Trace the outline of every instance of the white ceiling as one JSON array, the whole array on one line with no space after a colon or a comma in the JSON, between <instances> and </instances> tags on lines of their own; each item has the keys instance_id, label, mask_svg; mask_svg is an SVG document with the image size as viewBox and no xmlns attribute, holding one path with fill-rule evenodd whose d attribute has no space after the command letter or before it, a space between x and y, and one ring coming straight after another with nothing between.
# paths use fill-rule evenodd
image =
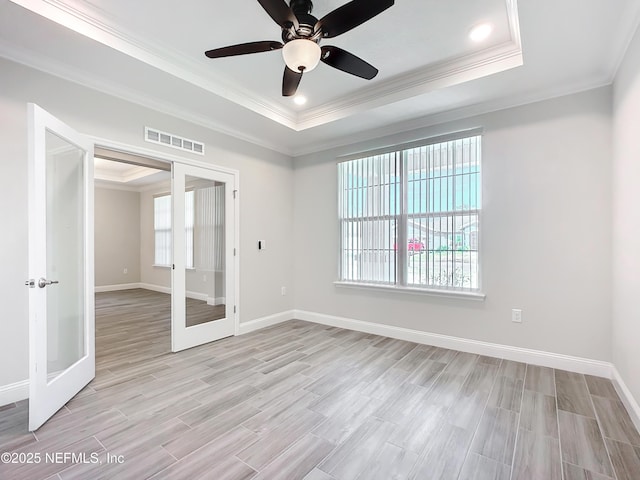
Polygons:
<instances>
[{"instance_id":1,"label":"white ceiling","mask_svg":"<svg viewBox=\"0 0 640 480\"><path fill-rule=\"evenodd\" d=\"M108 184L121 187L128 187L135 190L169 180L170 178L170 172L133 164L109 160L101 158L94 158L94 177L102 185Z\"/></svg>"},{"instance_id":2,"label":"white ceiling","mask_svg":"<svg viewBox=\"0 0 640 480\"><path fill-rule=\"evenodd\" d=\"M640 3L636 0L587 1L581 0L525 0L516 5L516 0L398 0L395 5L370 21L334 39L324 39L322 44L342 47L376 66L381 74L369 82L321 64L303 78L299 90L310 100L302 108L280 95L284 64L279 51L212 60L205 57L203 51L242 42L280 39L280 29L255 0L173 2L109 0L0 0L0 55L43 70L290 155L297 155L462 116L496 109L609 84L640 17ZM492 36L480 45L467 39L471 26L488 21L495 27ZM314 15L319 18L347 1L343 0L314 0Z\"/></svg>"}]
</instances>

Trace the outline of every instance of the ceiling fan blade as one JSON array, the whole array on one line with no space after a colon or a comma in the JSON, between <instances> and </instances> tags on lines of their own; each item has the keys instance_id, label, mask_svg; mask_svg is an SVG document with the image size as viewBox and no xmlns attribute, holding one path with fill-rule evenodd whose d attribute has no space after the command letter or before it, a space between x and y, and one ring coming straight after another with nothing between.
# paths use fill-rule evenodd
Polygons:
<instances>
[{"instance_id":1,"label":"ceiling fan blade","mask_svg":"<svg viewBox=\"0 0 640 480\"><path fill-rule=\"evenodd\" d=\"M284 0L258 0L259 3L274 21L283 28L288 29L292 26L297 30L299 26L297 18L289 6L285 2Z\"/></svg>"},{"instance_id":2,"label":"ceiling fan blade","mask_svg":"<svg viewBox=\"0 0 640 480\"><path fill-rule=\"evenodd\" d=\"M322 46L321 62L340 70L353 75L369 80L373 79L378 73L377 69L365 61L354 55L346 51L334 46Z\"/></svg>"},{"instance_id":3,"label":"ceiling fan blade","mask_svg":"<svg viewBox=\"0 0 640 480\"><path fill-rule=\"evenodd\" d=\"M332 38L344 33L362 24L394 5L394 0L354 0L331 12L318 21L315 27L316 32L322 28L324 38Z\"/></svg>"},{"instance_id":4,"label":"ceiling fan blade","mask_svg":"<svg viewBox=\"0 0 640 480\"><path fill-rule=\"evenodd\" d=\"M291 96L295 94L302 77L302 72L296 72L292 70L285 66L283 79L282 94L284 96Z\"/></svg>"},{"instance_id":5,"label":"ceiling fan blade","mask_svg":"<svg viewBox=\"0 0 640 480\"><path fill-rule=\"evenodd\" d=\"M284 46L281 42L273 41L260 41L256 42L251 42L209 50L205 52L205 55L210 58L217 58L240 55L264 52L280 49Z\"/></svg>"}]
</instances>

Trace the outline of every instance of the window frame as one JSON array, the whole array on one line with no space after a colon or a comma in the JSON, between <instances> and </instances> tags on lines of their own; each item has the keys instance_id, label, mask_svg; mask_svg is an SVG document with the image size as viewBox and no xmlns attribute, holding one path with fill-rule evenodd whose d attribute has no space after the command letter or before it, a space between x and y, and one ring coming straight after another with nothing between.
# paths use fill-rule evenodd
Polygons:
<instances>
[{"instance_id":1,"label":"window frame","mask_svg":"<svg viewBox=\"0 0 640 480\"><path fill-rule=\"evenodd\" d=\"M153 229L154 249L153 247L154 258L153 267L166 268L173 268L172 255L172 243L173 221L172 207L173 203L172 197L172 193L157 193L152 196L153 200L153 214L154 218L153 225ZM159 230L156 227L156 200L160 198L169 198L169 217L170 224L169 229L162 229L163 232L168 231L169 243L169 262L166 264L162 263L158 263L157 248L157 234ZM191 234L191 256L190 261L188 255L185 256L185 265L186 269L191 270L195 269L195 214L196 212L194 191L191 189L185 191L185 197L190 194L193 198L191 202L192 210L191 215L192 219L190 227L185 220L185 234L190 228ZM185 200L185 205L190 204Z\"/></svg>"},{"instance_id":2,"label":"window frame","mask_svg":"<svg viewBox=\"0 0 640 480\"><path fill-rule=\"evenodd\" d=\"M482 212L483 132L483 128L475 128L437 136L401 144L394 145L375 150L360 152L343 156L337 158L337 179L338 193L337 197L338 217L338 254L337 258L338 278L333 284L340 287L359 288L399 292L411 294L423 294L450 297L462 297L470 299L482 300L486 297L482 289L482 253L481 238ZM369 281L347 280L343 279L344 248L343 243L343 200L343 181L339 165L347 162L386 154L395 154L399 167L399 205L397 214L390 214L390 219L397 221L395 241L397 245L406 245L409 237L408 220L413 217L422 217L427 220L444 216L451 217L454 222L456 216L475 216L479 227L476 234L477 252L477 288L451 286L421 285L409 282L408 250L399 247L395 251L395 283ZM477 187L477 194L480 200L479 206L473 209L461 210L454 209L436 212L410 213L408 206L409 175L404 171L407 167L406 153L412 149L478 136L479 138L477 163L478 167L479 183ZM358 217L365 220L368 216Z\"/></svg>"},{"instance_id":3,"label":"window frame","mask_svg":"<svg viewBox=\"0 0 640 480\"><path fill-rule=\"evenodd\" d=\"M172 202L171 193L160 193L152 195L153 203L153 232L154 246L153 250L154 256L153 267L160 267L171 268L172 264L171 237L173 229L171 207L172 209ZM156 207L156 201L162 198L169 198L169 229L158 229L156 223L157 214ZM168 264L158 262L158 233L160 230L164 233L168 232L169 241L168 243L169 249Z\"/></svg>"}]
</instances>

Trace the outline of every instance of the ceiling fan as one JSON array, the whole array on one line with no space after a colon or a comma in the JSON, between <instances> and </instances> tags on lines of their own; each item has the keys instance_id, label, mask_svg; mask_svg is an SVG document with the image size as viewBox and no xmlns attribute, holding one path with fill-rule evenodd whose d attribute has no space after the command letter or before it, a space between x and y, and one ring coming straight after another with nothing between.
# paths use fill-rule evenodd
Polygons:
<instances>
[{"instance_id":1,"label":"ceiling fan","mask_svg":"<svg viewBox=\"0 0 640 480\"><path fill-rule=\"evenodd\" d=\"M376 68L358 57L336 46L319 46L320 41L324 38L333 38L350 30L364 23L393 5L394 0L353 0L329 13L319 20L310 14L314 6L311 0L291 0L289 5L283 0L257 0L276 23L281 27L283 43L279 41L262 41L245 43L206 51L205 55L210 58L217 58L263 52L282 49L285 63L282 91L282 96L291 96L295 94L303 74L312 70L321 61L330 66L350 74L369 80L375 77L378 72Z\"/></svg>"}]
</instances>

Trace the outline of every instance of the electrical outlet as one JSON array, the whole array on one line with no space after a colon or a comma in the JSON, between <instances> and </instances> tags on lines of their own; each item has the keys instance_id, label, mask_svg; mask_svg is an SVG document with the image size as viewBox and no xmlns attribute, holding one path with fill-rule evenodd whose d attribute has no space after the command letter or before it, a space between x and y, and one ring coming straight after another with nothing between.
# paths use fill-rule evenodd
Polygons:
<instances>
[{"instance_id":1,"label":"electrical outlet","mask_svg":"<svg viewBox=\"0 0 640 480\"><path fill-rule=\"evenodd\" d=\"M286 295L286 287L284 286L282 287L281 288L281 295L284 296Z\"/></svg>"},{"instance_id":2,"label":"electrical outlet","mask_svg":"<svg viewBox=\"0 0 640 480\"><path fill-rule=\"evenodd\" d=\"M512 322L518 323L522 323L522 310L520 309L512 309Z\"/></svg>"},{"instance_id":3,"label":"electrical outlet","mask_svg":"<svg viewBox=\"0 0 640 480\"><path fill-rule=\"evenodd\" d=\"M123 274L128 274L128 268L125 267L123 270Z\"/></svg>"}]
</instances>

